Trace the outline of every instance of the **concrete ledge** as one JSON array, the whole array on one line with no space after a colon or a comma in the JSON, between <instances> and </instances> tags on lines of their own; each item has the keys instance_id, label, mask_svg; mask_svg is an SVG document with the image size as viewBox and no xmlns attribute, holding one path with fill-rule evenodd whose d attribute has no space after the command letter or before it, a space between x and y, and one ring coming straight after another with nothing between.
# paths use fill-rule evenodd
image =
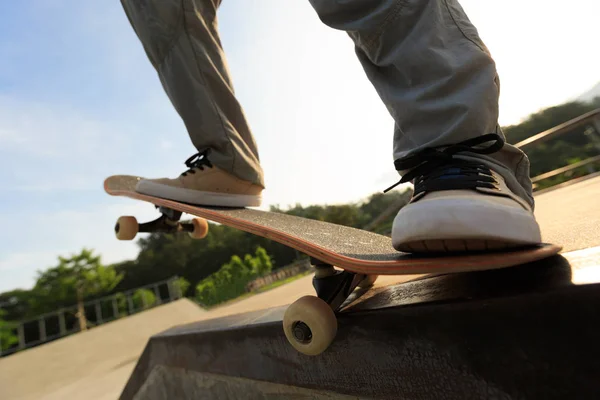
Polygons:
<instances>
[{"instance_id":1,"label":"concrete ledge","mask_svg":"<svg viewBox=\"0 0 600 400\"><path fill-rule=\"evenodd\" d=\"M252 398L264 398L274 386L281 389L276 398L319 398L310 396L322 392L324 398L335 395L385 399L543 398L547 399L594 398L600 391L600 348L597 344L600 328L596 317L600 314L600 247L509 269L431 277L370 291L353 301L339 316L339 333L332 346L320 356L310 357L298 353L288 344L282 331L281 320L285 307L184 325L154 336L149 342L122 394L121 399L145 398L158 399L177 398L178 394L166 389L165 374L195 395L210 398L248 398L246 394L255 393ZM211 392L205 384L210 377L234 391ZM253 386L250 393L243 389L245 384Z\"/></svg>"}]
</instances>

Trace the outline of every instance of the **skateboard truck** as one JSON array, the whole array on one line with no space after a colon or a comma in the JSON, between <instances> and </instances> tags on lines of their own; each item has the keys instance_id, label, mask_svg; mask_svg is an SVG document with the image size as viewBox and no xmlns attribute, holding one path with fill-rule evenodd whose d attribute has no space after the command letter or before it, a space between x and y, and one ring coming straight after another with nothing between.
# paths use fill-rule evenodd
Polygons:
<instances>
[{"instance_id":1,"label":"skateboard truck","mask_svg":"<svg viewBox=\"0 0 600 400\"><path fill-rule=\"evenodd\" d=\"M337 332L337 320L335 314L348 298L355 288L366 288L372 286L378 276L359 274L344 270L336 270L332 265L311 257L311 263L315 269L315 274L313 278L313 283L317 296L305 296L292 303L287 309L284 315L283 324L285 335L292 346L302 353L309 355L317 355L324 351L332 342Z\"/></svg>"},{"instance_id":2,"label":"skateboard truck","mask_svg":"<svg viewBox=\"0 0 600 400\"><path fill-rule=\"evenodd\" d=\"M117 221L114 228L116 236L119 240L133 240L138 232L149 233L157 232L166 233L187 232L193 239L202 239L208 234L208 225L205 219L199 218L195 218L190 222L179 222L183 213L166 207L156 206L162 215L153 221L140 224L134 216L121 216Z\"/></svg>"},{"instance_id":3,"label":"skateboard truck","mask_svg":"<svg viewBox=\"0 0 600 400\"><path fill-rule=\"evenodd\" d=\"M311 257L311 262L315 269L315 275L313 279L313 286L318 297L328 303L334 311L339 309L340 307L357 285L365 276L348 271L342 271L336 270L332 265L321 262Z\"/></svg>"}]
</instances>

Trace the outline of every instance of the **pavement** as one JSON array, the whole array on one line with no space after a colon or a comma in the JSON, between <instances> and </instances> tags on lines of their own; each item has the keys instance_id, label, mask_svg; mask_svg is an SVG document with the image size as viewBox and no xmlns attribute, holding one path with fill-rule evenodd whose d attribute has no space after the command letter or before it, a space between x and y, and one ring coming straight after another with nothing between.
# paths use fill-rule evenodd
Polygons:
<instances>
[{"instance_id":1,"label":"pavement","mask_svg":"<svg viewBox=\"0 0 600 400\"><path fill-rule=\"evenodd\" d=\"M542 235L545 242L561 244L564 252L588 248L600 245L600 209L598 201L600 197L600 176L573 184L564 186L559 189L545 192L536 197L535 214L542 228Z\"/></svg>"},{"instance_id":2,"label":"pavement","mask_svg":"<svg viewBox=\"0 0 600 400\"><path fill-rule=\"evenodd\" d=\"M92 399L111 400L118 397L139 356L142 352L150 336L177 325L192 322L202 318L207 313L190 300L182 299L125 318L30 349L0 359L0 399L6 400L19 399L27 400L40 399Z\"/></svg>"}]
</instances>

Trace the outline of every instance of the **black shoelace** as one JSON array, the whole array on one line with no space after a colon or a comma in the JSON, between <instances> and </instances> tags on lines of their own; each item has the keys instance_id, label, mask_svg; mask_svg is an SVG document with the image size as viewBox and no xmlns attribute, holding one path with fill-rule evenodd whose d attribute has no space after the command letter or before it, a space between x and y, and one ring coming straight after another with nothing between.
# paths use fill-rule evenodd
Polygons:
<instances>
[{"instance_id":1,"label":"black shoelace","mask_svg":"<svg viewBox=\"0 0 600 400\"><path fill-rule=\"evenodd\" d=\"M396 170L409 170L401 180L384 191L384 193L403 183L414 181L414 196L422 192L441 190L464 189L475 189L476 187L495 188L497 183L488 167L483 164L455 158L455 154L463 152L482 154L490 154L498 151L505 145L503 140L498 134L490 133L448 146L442 150L434 148L428 148L412 156L394 162ZM474 147L489 142L495 142L488 146L479 148Z\"/></svg>"},{"instance_id":2,"label":"black shoelace","mask_svg":"<svg viewBox=\"0 0 600 400\"><path fill-rule=\"evenodd\" d=\"M214 167L208 158L208 154L210 153L210 148L203 151L201 151L189 157L185 162L185 164L188 168L188 170L182 173L181 176L185 176L188 174L194 174L196 173L195 169L203 170L205 166L210 168Z\"/></svg>"}]
</instances>

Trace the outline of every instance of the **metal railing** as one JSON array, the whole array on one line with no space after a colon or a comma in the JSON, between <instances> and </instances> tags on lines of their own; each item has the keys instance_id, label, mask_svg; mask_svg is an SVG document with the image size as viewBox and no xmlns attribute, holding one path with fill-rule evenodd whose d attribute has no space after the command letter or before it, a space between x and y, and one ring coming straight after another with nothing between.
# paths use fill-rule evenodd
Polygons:
<instances>
[{"instance_id":1,"label":"metal railing","mask_svg":"<svg viewBox=\"0 0 600 400\"><path fill-rule=\"evenodd\" d=\"M533 144L540 144L555 137L569 132L578 127L591 122L594 124L598 132L600 132L600 109L596 109L559 125L555 127L530 137L514 145L522 149L527 146Z\"/></svg>"},{"instance_id":2,"label":"metal railing","mask_svg":"<svg viewBox=\"0 0 600 400\"><path fill-rule=\"evenodd\" d=\"M308 271L312 271L313 269L309 258L303 258L270 273L257 278L249 282L246 286L246 291L249 292L260 290L265 286L284 279L301 274Z\"/></svg>"},{"instance_id":3,"label":"metal railing","mask_svg":"<svg viewBox=\"0 0 600 400\"><path fill-rule=\"evenodd\" d=\"M156 306L176 300L182 297L180 287L175 283L180 278L176 276L169 279L111 295L84 302L83 305L88 323L88 327L94 327L147 309ZM18 338L18 343L4 350L0 341L0 357L58 339L80 331L79 325L76 318L78 306L72 305L52 312L39 315L33 318L16 323L12 330ZM148 299L142 294L136 297L136 293L143 289L150 290L154 295L154 300L152 304L148 304ZM53 325L58 328L56 333L48 334L49 323L52 319L56 319ZM37 334L30 338L32 332L37 330ZM108 308L110 313L103 312ZM68 320L74 322L68 325Z\"/></svg>"},{"instance_id":4,"label":"metal railing","mask_svg":"<svg viewBox=\"0 0 600 400\"><path fill-rule=\"evenodd\" d=\"M566 172L576 169L580 167L588 165L596 162L600 162L600 155L590 157L582 161L565 166L546 173L541 174L531 179L532 183L536 183L540 181L560 174Z\"/></svg>"},{"instance_id":5,"label":"metal railing","mask_svg":"<svg viewBox=\"0 0 600 400\"><path fill-rule=\"evenodd\" d=\"M514 145L522 149L528 146L540 144L557 137L571 132L575 129L587 125L591 126L584 133L596 146L600 153L600 109L596 109L564 123L528 138ZM576 169L585 166L591 166L592 163L600 162L600 154L598 154L581 161L540 174L531 179L534 186L534 191L538 186L538 182ZM591 170L590 174L596 171Z\"/></svg>"}]
</instances>

